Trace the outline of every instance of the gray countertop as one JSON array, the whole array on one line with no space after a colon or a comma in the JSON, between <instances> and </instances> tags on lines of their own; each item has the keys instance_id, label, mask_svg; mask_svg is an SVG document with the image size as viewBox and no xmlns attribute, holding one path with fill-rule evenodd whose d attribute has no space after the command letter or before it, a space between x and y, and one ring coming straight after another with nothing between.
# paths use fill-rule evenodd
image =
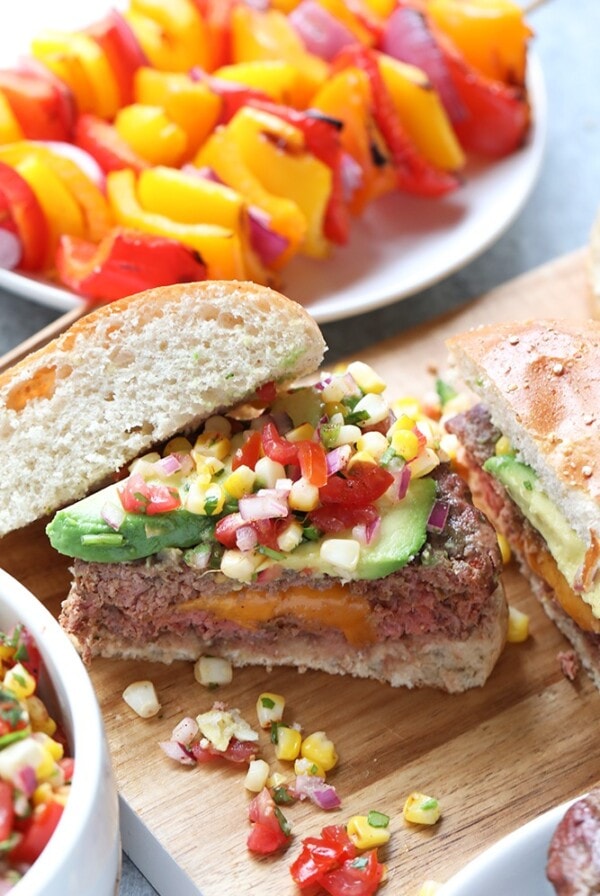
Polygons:
<instances>
[{"instance_id":1,"label":"gray countertop","mask_svg":"<svg viewBox=\"0 0 600 896\"><path fill-rule=\"evenodd\" d=\"M389 337L476 297L496 285L587 243L592 224L600 202L600 0L548 0L531 14L530 21L536 32L534 45L543 67L548 100L548 142L540 177L524 209L505 235L475 261L442 282L412 297L373 312L321 327L329 347L328 363L343 355L353 354L385 337ZM0 355L55 319L61 313L0 290ZM121 888L121 896L146 896L155 892L125 855Z\"/></svg>"}]
</instances>

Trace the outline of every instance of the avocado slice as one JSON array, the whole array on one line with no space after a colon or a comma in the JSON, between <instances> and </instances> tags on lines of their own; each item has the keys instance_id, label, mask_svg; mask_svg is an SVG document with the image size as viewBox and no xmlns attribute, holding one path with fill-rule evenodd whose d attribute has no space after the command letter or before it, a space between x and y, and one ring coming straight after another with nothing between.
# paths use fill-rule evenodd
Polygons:
<instances>
[{"instance_id":1,"label":"avocado slice","mask_svg":"<svg viewBox=\"0 0 600 896\"><path fill-rule=\"evenodd\" d=\"M117 532L104 520L102 514L106 504L121 507L116 485L111 485L58 512L47 526L46 531L52 545L58 552L87 561L112 563L135 560L149 556L167 548L188 548L203 542L212 542L215 523L211 517L195 514L183 509L155 515L125 513L123 520Z\"/></svg>"}]
</instances>

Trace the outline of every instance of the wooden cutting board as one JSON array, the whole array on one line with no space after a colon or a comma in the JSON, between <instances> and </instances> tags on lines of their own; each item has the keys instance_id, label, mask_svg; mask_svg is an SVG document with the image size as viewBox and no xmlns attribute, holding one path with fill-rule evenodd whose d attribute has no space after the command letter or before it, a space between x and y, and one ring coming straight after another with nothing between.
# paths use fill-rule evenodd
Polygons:
<instances>
[{"instance_id":1,"label":"wooden cutting board","mask_svg":"<svg viewBox=\"0 0 600 896\"><path fill-rule=\"evenodd\" d=\"M540 610L515 568L506 568L505 580L509 601L530 614L532 635L525 644L507 646L486 687L456 697L429 691L397 690L372 682L287 670L238 670L232 684L211 693L195 682L189 662L168 667L136 662L94 661L90 672L104 716L122 802L124 848L164 896L201 892L206 896L234 893L283 896L297 892L288 873L289 862L298 854L301 837L318 833L323 825L376 809L391 816L391 841L381 854L389 869L389 880L382 892L415 896L426 877L445 881L469 859L503 835L557 803L585 791L600 779L597 739L600 696L585 676L572 684L562 676L556 655L566 644ZM300 722L306 733L324 728L339 748L340 766L329 776L342 799L342 809L328 814L302 802L285 810L296 836L286 856L255 860L246 851L248 795L243 787L244 771L215 764L184 769L168 760L156 745L184 715L197 715L218 698L237 708L254 724L256 698L263 689L279 692L287 698L286 720ZM445 369L444 337L478 323L536 316L588 317L584 252L577 252L514 281L442 319L370 348L361 356L385 376L393 394L421 393L432 386L432 369ZM0 540L0 564L56 611L69 583L68 562L49 548L40 523ZM163 708L159 716L147 722L136 717L120 698L127 683L147 677L155 683ZM438 797L444 814L434 828L408 827L401 818L404 799L414 789ZM273 759L271 745L262 737L263 757Z\"/></svg>"}]
</instances>

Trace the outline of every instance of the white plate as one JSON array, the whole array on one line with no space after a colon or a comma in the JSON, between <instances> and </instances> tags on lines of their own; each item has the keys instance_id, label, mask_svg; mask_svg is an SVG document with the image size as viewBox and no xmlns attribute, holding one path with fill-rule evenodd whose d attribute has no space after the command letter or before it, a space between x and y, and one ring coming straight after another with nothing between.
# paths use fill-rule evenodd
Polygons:
<instances>
[{"instance_id":1,"label":"white plate","mask_svg":"<svg viewBox=\"0 0 600 896\"><path fill-rule=\"evenodd\" d=\"M440 896L505 896L555 896L555 891L546 878L545 870L549 845L556 828L573 801L569 801L550 810L503 838L472 861L442 887Z\"/></svg>"},{"instance_id":2,"label":"white plate","mask_svg":"<svg viewBox=\"0 0 600 896\"><path fill-rule=\"evenodd\" d=\"M444 200L431 200L395 194L373 203L361 218L353 221L349 246L335 248L326 262L297 258L283 271L282 291L305 306L319 323L342 319L378 308L415 294L461 268L487 249L508 228L525 204L540 171L546 135L546 99L541 67L536 55L531 54L529 70L529 87L534 113L534 124L528 142L520 151L498 162L469 164L465 170L465 185ZM27 35L49 23L56 27L77 27L98 17L104 4L94 0L77 9L71 0L55 0L50 6L37 0L22 0L11 8L11 22L6 24L0 37L0 59L14 58L13 46L27 47ZM76 296L45 281L0 269L0 287L26 298L60 310L68 310L81 303Z\"/></svg>"}]
</instances>

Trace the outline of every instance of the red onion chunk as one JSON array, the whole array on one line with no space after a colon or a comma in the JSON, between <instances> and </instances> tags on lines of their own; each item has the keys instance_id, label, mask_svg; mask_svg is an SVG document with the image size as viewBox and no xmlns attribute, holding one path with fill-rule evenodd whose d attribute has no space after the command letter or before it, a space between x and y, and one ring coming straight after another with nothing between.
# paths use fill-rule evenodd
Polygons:
<instances>
[{"instance_id":1,"label":"red onion chunk","mask_svg":"<svg viewBox=\"0 0 600 896\"><path fill-rule=\"evenodd\" d=\"M250 244L264 265L268 266L274 263L289 246L289 240L270 228L269 218L262 210L252 206L248 212Z\"/></svg>"},{"instance_id":2,"label":"red onion chunk","mask_svg":"<svg viewBox=\"0 0 600 896\"><path fill-rule=\"evenodd\" d=\"M237 530L235 535L236 547L243 552L252 551L258 543L258 536L254 528L250 525L244 525Z\"/></svg>"},{"instance_id":3,"label":"red onion chunk","mask_svg":"<svg viewBox=\"0 0 600 896\"><path fill-rule=\"evenodd\" d=\"M172 736L171 740L175 741L184 746L188 746L199 732L199 727L195 719L188 717L184 717L175 727L172 732Z\"/></svg>"},{"instance_id":4,"label":"red onion chunk","mask_svg":"<svg viewBox=\"0 0 600 896\"><path fill-rule=\"evenodd\" d=\"M182 172L189 175L211 181L219 184L223 183L214 170L208 166L203 166L199 167L189 163L182 166Z\"/></svg>"},{"instance_id":5,"label":"red onion chunk","mask_svg":"<svg viewBox=\"0 0 600 896\"><path fill-rule=\"evenodd\" d=\"M244 497L239 500L239 511L243 520L248 522L255 520L279 518L283 518L287 516L289 512L288 504L284 497L274 489L265 489L258 493Z\"/></svg>"},{"instance_id":6,"label":"red onion chunk","mask_svg":"<svg viewBox=\"0 0 600 896\"><path fill-rule=\"evenodd\" d=\"M27 765L18 769L14 774L12 778L12 782L15 787L29 797L33 794L37 786L37 777L35 769L31 766Z\"/></svg>"},{"instance_id":7,"label":"red onion chunk","mask_svg":"<svg viewBox=\"0 0 600 896\"><path fill-rule=\"evenodd\" d=\"M393 11L388 20L381 41L381 49L390 56L419 68L426 73L433 86L438 93L446 111L452 121L457 122L465 117L466 111L455 88L442 53L422 13L416 10L399 7Z\"/></svg>"},{"instance_id":8,"label":"red onion chunk","mask_svg":"<svg viewBox=\"0 0 600 896\"><path fill-rule=\"evenodd\" d=\"M181 764L191 766L196 765L196 761L183 744L173 740L159 742L159 746L168 757Z\"/></svg>"},{"instance_id":9,"label":"red onion chunk","mask_svg":"<svg viewBox=\"0 0 600 896\"><path fill-rule=\"evenodd\" d=\"M110 527L116 531L120 529L125 517L125 511L121 505L117 505L116 503L106 502L103 506L100 513L102 518Z\"/></svg>"},{"instance_id":10,"label":"red onion chunk","mask_svg":"<svg viewBox=\"0 0 600 896\"><path fill-rule=\"evenodd\" d=\"M308 51L326 61L331 61L340 50L347 46L357 43L357 38L353 33L325 8L314 0L304 0L289 14L288 19L303 42Z\"/></svg>"},{"instance_id":11,"label":"red onion chunk","mask_svg":"<svg viewBox=\"0 0 600 896\"><path fill-rule=\"evenodd\" d=\"M397 485L397 499L402 500L405 496L407 492L411 477L411 471L408 465L404 465L400 471L396 474L394 474Z\"/></svg>"},{"instance_id":12,"label":"red onion chunk","mask_svg":"<svg viewBox=\"0 0 600 896\"><path fill-rule=\"evenodd\" d=\"M441 501L436 501L433 506L427 522L427 527L429 531L441 533L445 527L449 510L449 505Z\"/></svg>"},{"instance_id":13,"label":"red onion chunk","mask_svg":"<svg viewBox=\"0 0 600 896\"><path fill-rule=\"evenodd\" d=\"M296 777L293 789L295 795L301 800L307 798L321 809L328 810L336 809L341 805L341 801L334 787L328 784L320 776L306 775L300 775Z\"/></svg>"},{"instance_id":14,"label":"red onion chunk","mask_svg":"<svg viewBox=\"0 0 600 896\"><path fill-rule=\"evenodd\" d=\"M162 458L156 462L155 467L160 474L168 476L180 471L182 466L180 458L175 452Z\"/></svg>"},{"instance_id":15,"label":"red onion chunk","mask_svg":"<svg viewBox=\"0 0 600 896\"><path fill-rule=\"evenodd\" d=\"M8 270L12 270L18 266L22 257L22 244L19 236L8 229L0 228L0 268Z\"/></svg>"},{"instance_id":16,"label":"red onion chunk","mask_svg":"<svg viewBox=\"0 0 600 896\"><path fill-rule=\"evenodd\" d=\"M104 191L105 183L105 175L98 163L87 151L74 144L58 141L32 141L35 143L46 148L52 152L75 163L80 170L100 189Z\"/></svg>"},{"instance_id":17,"label":"red onion chunk","mask_svg":"<svg viewBox=\"0 0 600 896\"><path fill-rule=\"evenodd\" d=\"M342 470L346 467L352 453L351 445L342 445L329 451L326 456L327 474L329 476Z\"/></svg>"}]
</instances>

